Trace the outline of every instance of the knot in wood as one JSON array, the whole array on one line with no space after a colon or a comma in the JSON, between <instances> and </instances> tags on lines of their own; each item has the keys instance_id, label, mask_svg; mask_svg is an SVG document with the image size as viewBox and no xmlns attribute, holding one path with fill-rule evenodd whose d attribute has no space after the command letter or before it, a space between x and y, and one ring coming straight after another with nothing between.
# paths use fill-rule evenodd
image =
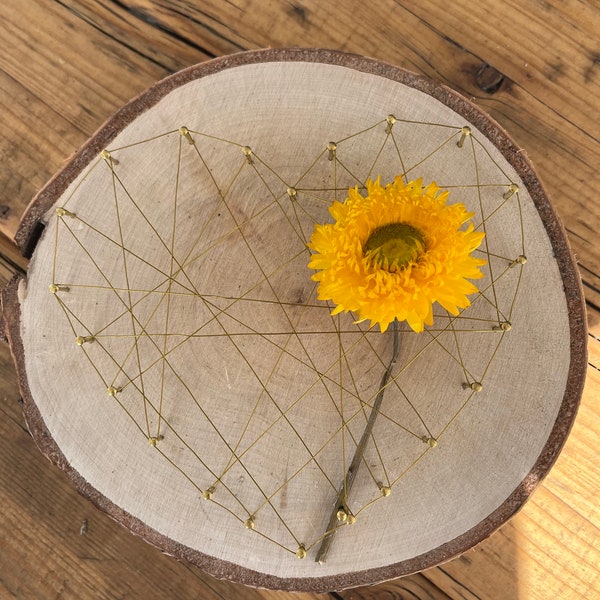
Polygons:
<instances>
[{"instance_id":1,"label":"knot in wood","mask_svg":"<svg viewBox=\"0 0 600 600\"><path fill-rule=\"evenodd\" d=\"M499 90L505 80L505 76L496 69L487 63L483 63L478 69L475 74L475 83L481 90L489 94L494 94Z\"/></svg>"}]
</instances>

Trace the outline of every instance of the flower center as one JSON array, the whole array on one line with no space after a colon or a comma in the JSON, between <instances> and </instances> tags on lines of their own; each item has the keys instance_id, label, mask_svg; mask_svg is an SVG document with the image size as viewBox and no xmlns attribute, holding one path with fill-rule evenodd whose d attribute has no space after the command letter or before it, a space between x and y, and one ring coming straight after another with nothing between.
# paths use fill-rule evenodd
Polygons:
<instances>
[{"instance_id":1,"label":"flower center","mask_svg":"<svg viewBox=\"0 0 600 600\"><path fill-rule=\"evenodd\" d=\"M374 230L368 238L363 248L364 255L372 260L385 270L392 272L403 269L412 262L416 262L425 250L425 241L421 232L407 223L390 223Z\"/></svg>"}]
</instances>

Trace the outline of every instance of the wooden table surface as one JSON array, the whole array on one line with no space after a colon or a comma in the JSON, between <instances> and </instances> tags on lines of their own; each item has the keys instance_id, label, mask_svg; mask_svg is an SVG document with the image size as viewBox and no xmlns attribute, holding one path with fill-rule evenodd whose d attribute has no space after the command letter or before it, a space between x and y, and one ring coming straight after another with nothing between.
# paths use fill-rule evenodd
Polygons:
<instances>
[{"instance_id":1,"label":"wooden table surface","mask_svg":"<svg viewBox=\"0 0 600 600\"><path fill-rule=\"evenodd\" d=\"M0 598L284 599L537 599L600 598L600 476L597 471L600 423L600 247L596 238L600 226L600 5L597 0L417 0L339 0L335 2L311 0L1 0L0 5L0 233L0 285L28 265L11 243L21 215L35 193L63 163L115 110L156 81L181 68L227 53L262 47L308 46L333 48L375 57L432 77L457 89L491 114L527 152L566 227L579 262L586 295L590 327L588 380L575 426L554 468L520 513L481 545L447 564L410 577L373 587L322 595L258 591L211 578L194 567L167 557L106 517L76 493L61 473L41 456L28 433L20 411L18 391L8 347L0 344Z\"/></svg>"}]
</instances>

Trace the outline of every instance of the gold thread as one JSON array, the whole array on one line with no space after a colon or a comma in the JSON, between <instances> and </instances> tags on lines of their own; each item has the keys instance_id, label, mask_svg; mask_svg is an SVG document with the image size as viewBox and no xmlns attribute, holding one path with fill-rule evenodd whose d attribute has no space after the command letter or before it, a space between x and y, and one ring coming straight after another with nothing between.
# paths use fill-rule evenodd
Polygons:
<instances>
[{"instance_id":1,"label":"gold thread","mask_svg":"<svg viewBox=\"0 0 600 600\"><path fill-rule=\"evenodd\" d=\"M136 329L134 326L133 339L137 339L141 335L147 335L152 336L146 331L147 323L144 327L140 325L141 327L142 328L136 331ZM499 277L495 277L491 273L491 278L492 282L491 286L488 286L484 291L491 288L493 293L495 298L495 292L494 283L500 279L504 274L503 272ZM345 351L341 351L338 359L340 362L343 360L349 365L347 361L347 350ZM456 329L453 327L454 319L450 319L449 321L449 325L447 327L440 330L441 332L446 331L450 326L453 332L460 331ZM353 418L358 414L364 414L364 410L367 405L366 403L362 403L360 409L351 417ZM287 548L276 541L261 533L266 539L269 539L284 549L288 550L288 551L292 552L294 551L288 548ZM499 305L496 298L494 304L486 297L484 297L482 293L479 297L482 297L493 305L497 307L495 308L500 312L499 308L498 307ZM485 185L481 184L478 179L476 187L481 198L481 192L482 188L486 187ZM459 413L463 410L466 405L467 407L468 399L452 418L450 422L455 418L456 418ZM402 161L402 156L401 158L400 150L396 142L393 138L393 133L391 136L397 150L400 161ZM68 316L66 307L61 303L59 298L57 296L57 300L59 300L59 303L65 312L70 323L70 317ZM155 291L148 291L148 293L159 293L163 294L163 297L165 295L165 291L157 291L161 288L158 286ZM347 172L354 177L354 175L341 163L340 162L341 169L345 170ZM74 213L69 213L69 211L66 211L66 212L58 216L75 216ZM55 257L58 245L58 227L57 229L57 233L55 247ZM183 266L188 261L183 261L183 263L178 263L178 267L179 266L181 271L183 271ZM523 241L524 236L523 235L523 230L522 217L521 220L521 237ZM511 313L512 315L512 311L514 304L514 299L513 297L513 302L510 308L509 313L509 318ZM167 337L167 333L168 327L167 327L164 334L163 341L166 341ZM456 345L457 351L460 355L460 346L457 340ZM450 126L445 126L441 124L428 123L428 125L438 125L442 127L448 127ZM306 464L311 464L314 457L311 454L311 459L308 460ZM336 183L335 184L334 191L337 191L337 174L335 178ZM231 334L229 333L223 333L223 335L225 335L231 339L232 339ZM165 347L163 343L163 359L166 354L165 350L166 346ZM355 515L352 515L348 514L347 517L346 521L347 523L351 515L353 519ZM359 132L355 134L353 134L348 138L357 136L358 135L363 132ZM169 249L172 256L172 261L173 259L173 248L172 245L170 249ZM520 273L519 276L518 282L516 288L518 291L518 287L521 280L520 277ZM488 248L486 253L488 257L493 255L489 252L489 248ZM269 187L266 182L261 177L261 179L266 187L269 188ZM490 216L488 213L487 217L483 214L484 218L483 223L485 223L486 219ZM500 343L499 341L495 351L493 355L494 357L496 353ZM280 487L279 489L283 489L283 488L286 484L285 480L284 482ZM343 421L345 422L345 427L347 427L348 422L349 424L349 419ZM130 308L128 309L132 311L134 304L130 303ZM323 380L323 374L319 374L319 380ZM403 164L404 175L403 173L404 177L406 175L407 169L404 169L404 165ZM293 209L295 212L297 204L293 203ZM338 328L338 332L337 334L339 338L339 336L342 328ZM477 159L475 155L473 155L473 159L476 164ZM168 299L172 296L170 292L166 295ZM282 305L285 303L282 303L278 298L277 303L278 304ZM361 334L361 339L368 339L363 335L365 334ZM486 368L486 373L488 368L489 370L489 365L491 364L491 360L490 360L487 367ZM111 289L116 290L116 288L112 288L109 283L109 287L106 289ZM96 370L99 376L102 377L96 367L94 367ZM340 389L345 389L343 388L341 380L340 381ZM372 503L368 502L366 506L361 509L362 510ZM159 407L158 414L162 414L162 411ZM298 230L304 234L302 230L301 225ZM440 145L436 151L442 147L446 142L445 143ZM523 264L523 263L515 261L513 261L514 263L519 264ZM397 384L396 378L398 377L394 378L394 384L397 385ZM407 170L411 170L415 168L414 164L413 166ZM462 364L462 359L459 358L458 362ZM131 292L131 288L128 283L127 290L128 288ZM388 122L386 118L385 122L389 125L390 125L389 120ZM308 365L307 361L303 361L303 365L304 364ZM86 357L87 357L89 361L90 359L88 355L86 351ZM229 510L227 507L223 506L224 510ZM123 243L119 244L122 248L124 248ZM168 364L167 362L164 362L163 365L164 366ZM380 154L382 150L382 146L379 150ZM436 342L443 346L440 341ZM340 160L336 160L336 166L339 161ZM501 170L498 164L495 165ZM259 335L261 335L260 332L255 332ZM302 209L303 211L303 207L299 207L301 211ZM123 410L128 411L123 406ZM296 219L299 224L299 220L297 217ZM312 362L310 358L310 355L309 358L309 362ZM367 131L372 128L370 128L363 131ZM156 137L151 139L154 139L160 136L154 136ZM122 187L122 184L119 180L119 183ZM54 281L55 277L53 276L52 280ZM224 314L228 314L224 311L222 311ZM179 468L175 465L172 465L176 468ZM304 544L300 545L305 548ZM269 189L270 192L273 193L272 190ZM133 199L131 198L130 198L132 202L133 204ZM460 317L458 318L464 319L464 317ZM506 320L505 323L509 322L510 321ZM484 148L484 149L487 153L487 149ZM390 126L390 132L388 133L391 133L391 128ZM142 372L142 370L140 370L140 375ZM356 386L353 381L353 386L354 384L356 388ZM128 249L127 252L131 252ZM511 264L512 267L515 264ZM506 328L502 330L506 331ZM433 341L429 342L433 344ZM153 410L157 410L154 408L153 406ZM349 429L347 433L350 433ZM297 472L301 472L301 468L300 470ZM402 121L405 122L410 122L408 121ZM427 124L425 123L419 123L422 124ZM92 286L86 286L89 287L94 287ZM492 160L494 159L490 156ZM520 209L520 204L519 206L519 211ZM133 418L131 415L129 417ZM325 443L324 447L327 445ZM168 459L169 461L168 457L164 457ZM166 135L168 134L164 134L162 135ZM472 138L475 142L474 138ZM426 158L423 160L426 160L427 156ZM376 162L375 160L373 164ZM335 166L334 164L334 168L335 170ZM123 189L125 189L124 187L123 185ZM221 311L221 309L217 310ZM411 363L414 361L410 361ZM350 377L352 377L351 375L350 373ZM470 384L470 386L472 385L474 384ZM278 419L280 418L282 417L278 417ZM416 462L412 464L416 464ZM423 161L422 159L421 164ZM79 324L83 325L82 323ZM405 472L401 475L402 476ZM239 517L235 517L238 518L239 520ZM426 345L429 346L429 344ZM381 360L380 357L379 360ZM206 136L209 137L211 136ZM263 164L265 163L260 163ZM185 277L185 272L184 275ZM515 296L516 298L516 293ZM155 335L157 334L152 334ZM145 394L144 397L145 399ZM429 438L432 439L434 438ZM245 513L248 514L250 513ZM489 152L488 155L489 156Z\"/></svg>"},{"instance_id":2,"label":"gold thread","mask_svg":"<svg viewBox=\"0 0 600 600\"><path fill-rule=\"evenodd\" d=\"M454 341L457 348L456 351L456 356L440 341L439 336L434 336L432 331L429 329L426 330L428 335L432 337L436 344L442 348L461 368L466 379L469 379L470 375L471 375L466 366L463 360L462 355L454 327L454 321L450 320L448 326L440 331L448 331L448 329L452 332Z\"/></svg>"},{"instance_id":3,"label":"gold thread","mask_svg":"<svg viewBox=\"0 0 600 600\"><path fill-rule=\"evenodd\" d=\"M133 336L133 347L135 350L135 357L138 369L141 372L142 371L139 344L138 331L137 326L140 324L134 314L133 307L133 301L130 282L127 253L125 249L124 236L121 221L121 213L119 199L117 191L117 182L126 190L126 196L137 206L115 173L113 169L110 170L111 176L112 190L121 255L124 279L127 290L127 301L119 297L127 310L130 314L130 323ZM143 377L140 374L140 383L146 426L147 437L151 437L150 428L150 421Z\"/></svg>"},{"instance_id":4,"label":"gold thread","mask_svg":"<svg viewBox=\"0 0 600 600\"><path fill-rule=\"evenodd\" d=\"M498 300L494 283L495 282L493 271L492 262L489 257L489 238L486 225L486 219L484 218L482 222L482 228L485 235L483 241L484 251L487 257L487 264L490 275L493 300L492 305L495 306L499 322L500 320L500 310L498 307ZM472 135L469 135L471 146L471 151L473 159L475 171L475 178L476 182L479 186L480 182L479 167L476 154L474 140ZM483 201L480 186L477 190L478 201L481 215L485 218L485 212L483 206Z\"/></svg>"},{"instance_id":5,"label":"gold thread","mask_svg":"<svg viewBox=\"0 0 600 600\"><path fill-rule=\"evenodd\" d=\"M240 351L234 340L230 338L232 345L238 350L239 354L260 384L267 397L284 419L300 442L311 456L313 456L313 461L327 481L333 486L333 484L324 469L314 457L305 441L293 425L284 411L282 411L278 404L266 388L265 384L258 375L253 367L247 359L243 352ZM259 260L258 260L243 231L240 230L240 236L270 289L271 293L279 300L277 294L265 272ZM293 535L286 522L280 516L278 511L263 492L271 508L278 517L286 529ZM226 202L224 202L225 206L233 221L237 224L236 215ZM292 328L291 332L297 334L294 330L288 315L284 313Z\"/></svg>"},{"instance_id":6,"label":"gold thread","mask_svg":"<svg viewBox=\"0 0 600 600\"><path fill-rule=\"evenodd\" d=\"M441 150L453 140L455 139L456 134L454 133L441 143L424 157L420 160L409 167L405 169L403 174L406 179L406 175L410 172L413 171L418 167L419 167L437 153ZM472 136L467 136L470 137L472 140ZM477 187L479 188L479 184Z\"/></svg>"},{"instance_id":7,"label":"gold thread","mask_svg":"<svg viewBox=\"0 0 600 600\"><path fill-rule=\"evenodd\" d=\"M179 441L211 475L216 476L209 467L189 444L186 440L182 438L175 428L164 419L174 435ZM83 325L81 322L63 302L57 295L58 303L65 315L73 334L75 334L75 329L72 320L77 321L79 325ZM187 473L183 470L158 448L157 449L170 464L178 471L195 487L201 492L200 488L190 477ZM139 431L146 437L146 434L135 418L124 404L115 398L121 408L134 424ZM96 365L91 359L83 347L83 351L90 365L96 372L103 384L107 385ZM237 496L226 486L223 484L226 489L240 506L242 510L248 513L247 509ZM214 500L212 501L234 516L236 515L227 507ZM132 379L128 377L130 384L140 393L141 391L135 384ZM112 355L104 348L103 349L112 360L118 367L118 364ZM262 536L269 539L278 545L284 548L274 540L265 535ZM127 378L127 375L121 365L120 369ZM153 410L156 410L152 403L149 403ZM102 346L101 342L97 343Z\"/></svg>"},{"instance_id":8,"label":"gold thread","mask_svg":"<svg viewBox=\"0 0 600 600\"><path fill-rule=\"evenodd\" d=\"M401 167L401 172L404 183L408 182L406 175L407 171L402 153L399 146L393 131L391 131L391 137L397 157L398 157Z\"/></svg>"}]
</instances>

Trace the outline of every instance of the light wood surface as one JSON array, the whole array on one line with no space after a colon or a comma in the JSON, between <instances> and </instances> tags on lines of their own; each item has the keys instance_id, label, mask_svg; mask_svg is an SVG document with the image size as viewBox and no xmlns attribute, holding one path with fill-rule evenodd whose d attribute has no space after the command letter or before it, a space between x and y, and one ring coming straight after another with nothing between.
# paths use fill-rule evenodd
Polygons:
<instances>
[{"instance_id":1,"label":"light wood surface","mask_svg":"<svg viewBox=\"0 0 600 600\"><path fill-rule=\"evenodd\" d=\"M2 185L0 228L9 237L14 236L18 220L29 200L68 156L119 106L169 72L218 54L262 46L324 46L371 55L423 73L456 87L493 115L527 151L569 231L579 260L587 296L592 334L599 334L600 313L596 310L599 264L596 236L600 206L592 191L598 187L597 165L599 154L597 113L600 63L593 33L600 24L598 8L582 3L503 3L455 3L451 12L440 2L401 6L379 2L376 9L348 1L335 8L323 3L196 3L137 2L127 9L119 2L41 2L9 0L1 6L0 42ZM2 538L8 540L0 560L0 590L9 597L38 598L151 597L279 598L287 594L250 590L214 580L194 568L164 556L100 514L76 494L61 475L40 456L23 427L11 363L5 348L2 355L2 390ZM588 381L578 419L558 463L521 513L491 538L455 561L413 577L376 587L341 593L342 598L410 597L429 598L593 598L599 584L597 447L600 342L591 336ZM3 277L26 265L4 241L0 266Z\"/></svg>"}]
</instances>

